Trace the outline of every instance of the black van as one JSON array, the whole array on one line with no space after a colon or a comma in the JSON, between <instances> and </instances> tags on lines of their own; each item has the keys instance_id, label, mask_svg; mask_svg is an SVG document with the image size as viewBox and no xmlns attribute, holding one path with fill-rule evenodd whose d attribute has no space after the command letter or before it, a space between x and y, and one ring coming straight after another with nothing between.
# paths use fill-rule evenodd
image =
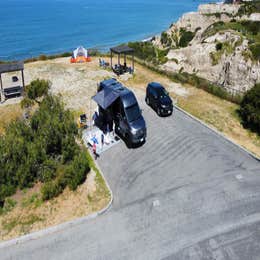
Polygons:
<instances>
[{"instance_id":1,"label":"black van","mask_svg":"<svg viewBox=\"0 0 260 260\"><path fill-rule=\"evenodd\" d=\"M132 144L145 142L146 136L146 125L145 121L143 117L134 93L125 87L115 79L112 78L99 83L98 92L105 88L109 88L119 96L112 104L109 108L107 112L111 115L114 121L115 125L115 130L124 137L126 138L126 140Z\"/></svg>"},{"instance_id":2,"label":"black van","mask_svg":"<svg viewBox=\"0 0 260 260\"><path fill-rule=\"evenodd\" d=\"M145 99L146 103L150 106L156 111L159 116L162 116L171 115L173 111L173 106L172 101L169 95L163 86L159 83L155 82L150 82L152 83L149 83L146 89L146 95Z\"/></svg>"}]
</instances>

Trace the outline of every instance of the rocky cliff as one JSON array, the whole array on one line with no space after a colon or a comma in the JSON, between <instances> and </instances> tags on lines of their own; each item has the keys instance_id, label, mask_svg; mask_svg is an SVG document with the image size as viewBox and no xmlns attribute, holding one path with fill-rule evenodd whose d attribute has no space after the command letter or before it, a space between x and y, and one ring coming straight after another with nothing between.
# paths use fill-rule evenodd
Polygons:
<instances>
[{"instance_id":1,"label":"rocky cliff","mask_svg":"<svg viewBox=\"0 0 260 260\"><path fill-rule=\"evenodd\" d=\"M246 91L260 81L260 63L259 59L260 37L260 13L251 8L249 13L242 5L218 4L209 4L205 5L200 5L197 12L188 13L183 15L176 23L171 25L169 29L154 39L153 43L158 47L164 49L170 49L167 56L168 60L165 64L161 65L163 69L171 71L185 71L189 73L194 73L199 76L207 79L229 90L237 93Z\"/></svg>"}]
</instances>

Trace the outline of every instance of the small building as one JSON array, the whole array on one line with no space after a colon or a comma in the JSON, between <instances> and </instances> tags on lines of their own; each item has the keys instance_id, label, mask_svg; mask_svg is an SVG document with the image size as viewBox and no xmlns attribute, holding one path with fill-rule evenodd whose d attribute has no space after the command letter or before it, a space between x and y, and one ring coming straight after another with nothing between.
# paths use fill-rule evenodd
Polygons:
<instances>
[{"instance_id":1,"label":"small building","mask_svg":"<svg viewBox=\"0 0 260 260\"><path fill-rule=\"evenodd\" d=\"M13 63L8 63L0 64L0 102L2 102L9 98L14 97L16 97L22 95L24 87L25 87L24 76L24 63L22 62L11 62ZM16 75L14 76L10 76L10 80L8 82L5 87L2 78L2 74L6 73L15 72L17 72L15 71L21 72L21 76L22 80L20 81L18 77Z\"/></svg>"}]
</instances>

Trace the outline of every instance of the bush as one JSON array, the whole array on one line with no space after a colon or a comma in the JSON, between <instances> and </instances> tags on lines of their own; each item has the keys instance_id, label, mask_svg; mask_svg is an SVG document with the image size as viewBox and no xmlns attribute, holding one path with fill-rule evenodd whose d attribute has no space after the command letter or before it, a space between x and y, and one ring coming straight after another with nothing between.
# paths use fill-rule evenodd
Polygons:
<instances>
[{"instance_id":1,"label":"bush","mask_svg":"<svg viewBox=\"0 0 260 260\"><path fill-rule=\"evenodd\" d=\"M47 56L45 55L40 55L38 59L41 61L47 60Z\"/></svg>"},{"instance_id":2,"label":"bush","mask_svg":"<svg viewBox=\"0 0 260 260\"><path fill-rule=\"evenodd\" d=\"M50 82L45 80L36 79L29 84L31 85L26 86L26 97L27 95L30 100L37 100L37 99L46 95L47 95L48 92L50 88Z\"/></svg>"},{"instance_id":3,"label":"bush","mask_svg":"<svg viewBox=\"0 0 260 260\"><path fill-rule=\"evenodd\" d=\"M167 63L167 58L166 56L168 52L168 49L164 50L161 50L157 48L150 42L131 42L127 45L135 50L135 56L142 60L149 62L150 62L156 65L165 63L166 61Z\"/></svg>"},{"instance_id":4,"label":"bush","mask_svg":"<svg viewBox=\"0 0 260 260\"><path fill-rule=\"evenodd\" d=\"M42 198L45 202L45 200L49 200L53 198L58 196L63 191L62 186L61 187L57 181L51 181L46 183L42 186L41 190L42 196Z\"/></svg>"},{"instance_id":5,"label":"bush","mask_svg":"<svg viewBox=\"0 0 260 260\"><path fill-rule=\"evenodd\" d=\"M57 164L54 160L48 159L47 159L42 165L39 170L39 180L42 182L48 182L52 180L56 177L56 172Z\"/></svg>"},{"instance_id":6,"label":"bush","mask_svg":"<svg viewBox=\"0 0 260 260\"><path fill-rule=\"evenodd\" d=\"M71 190L76 190L77 186L81 184L85 181L87 173L88 173L90 169L88 161L85 153L83 152L82 152L77 156L75 157L72 163L68 168L65 173L65 177L67 185L68 185Z\"/></svg>"},{"instance_id":7,"label":"bush","mask_svg":"<svg viewBox=\"0 0 260 260\"><path fill-rule=\"evenodd\" d=\"M216 43L216 46L215 47L217 51L222 50L223 44L220 42Z\"/></svg>"},{"instance_id":8,"label":"bush","mask_svg":"<svg viewBox=\"0 0 260 260\"><path fill-rule=\"evenodd\" d=\"M260 60L260 43L256 43L258 44L253 44L249 46L251 52L254 59L256 60Z\"/></svg>"},{"instance_id":9,"label":"bush","mask_svg":"<svg viewBox=\"0 0 260 260\"><path fill-rule=\"evenodd\" d=\"M43 189L44 197L46 199L50 198L61 192L65 186L64 181L57 171L60 166L74 161L75 157L79 152L79 148L75 140L77 133L77 129L73 115L70 111L65 109L59 97L53 96L48 93L49 83L41 80L36 80L31 83L26 90L27 98L32 101L37 101L38 104L36 112L27 120L18 120L11 123L5 130L5 135L0 136L0 206L3 206L6 197L11 195L19 188L31 187L36 181L41 181L46 183ZM57 187L57 193L53 190Z\"/></svg>"},{"instance_id":10,"label":"bush","mask_svg":"<svg viewBox=\"0 0 260 260\"><path fill-rule=\"evenodd\" d=\"M254 131L258 133L260 136L260 83L257 83L252 89L247 92L241 102L239 111L244 127L249 128Z\"/></svg>"},{"instance_id":11,"label":"bush","mask_svg":"<svg viewBox=\"0 0 260 260\"><path fill-rule=\"evenodd\" d=\"M195 34L194 32L183 30L185 29L181 29L180 32L181 34L179 42L179 47L187 47L190 41L194 38Z\"/></svg>"},{"instance_id":12,"label":"bush","mask_svg":"<svg viewBox=\"0 0 260 260\"><path fill-rule=\"evenodd\" d=\"M167 32L162 32L161 35L161 41L162 45L169 47L171 46L172 42L172 40L170 36L169 36Z\"/></svg>"}]
</instances>

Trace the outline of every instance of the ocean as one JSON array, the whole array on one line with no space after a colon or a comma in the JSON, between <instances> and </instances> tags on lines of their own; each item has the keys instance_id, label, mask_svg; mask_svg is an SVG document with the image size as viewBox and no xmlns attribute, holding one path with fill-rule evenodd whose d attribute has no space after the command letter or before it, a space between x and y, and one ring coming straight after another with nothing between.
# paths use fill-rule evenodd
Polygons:
<instances>
[{"instance_id":1,"label":"ocean","mask_svg":"<svg viewBox=\"0 0 260 260\"><path fill-rule=\"evenodd\" d=\"M199 4L214 1L192 0L106 0L98 1L86 0L1 0L0 13L0 60L15 60L33 57L42 54L54 54L72 50L81 45L87 48L96 48L100 50L106 50L110 47L131 41L143 40L159 33L168 28L171 23L176 21L184 12L196 11Z\"/></svg>"}]
</instances>

